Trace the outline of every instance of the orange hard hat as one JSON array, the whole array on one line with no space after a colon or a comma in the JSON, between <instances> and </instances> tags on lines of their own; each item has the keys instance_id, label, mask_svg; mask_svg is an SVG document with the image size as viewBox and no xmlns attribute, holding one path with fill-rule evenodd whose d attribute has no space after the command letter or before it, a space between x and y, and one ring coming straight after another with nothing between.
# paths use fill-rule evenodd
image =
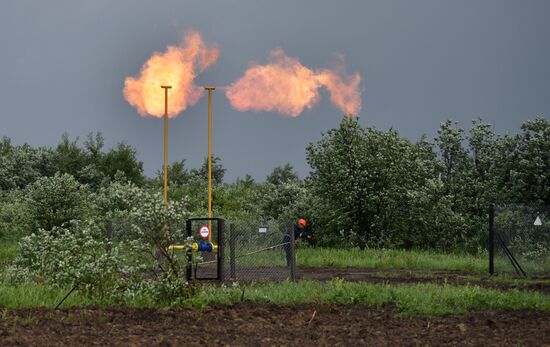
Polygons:
<instances>
[{"instance_id":1,"label":"orange hard hat","mask_svg":"<svg viewBox=\"0 0 550 347\"><path fill-rule=\"evenodd\" d=\"M302 218L303 219L299 219L298 221L298 225L299 224L305 227L307 226L307 222L306 220Z\"/></svg>"}]
</instances>

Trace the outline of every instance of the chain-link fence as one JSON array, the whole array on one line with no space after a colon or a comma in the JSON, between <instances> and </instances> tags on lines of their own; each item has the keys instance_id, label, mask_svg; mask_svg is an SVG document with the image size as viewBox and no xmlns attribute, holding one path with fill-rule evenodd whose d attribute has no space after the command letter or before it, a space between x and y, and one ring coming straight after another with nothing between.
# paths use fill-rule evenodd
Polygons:
<instances>
[{"instance_id":1,"label":"chain-link fence","mask_svg":"<svg viewBox=\"0 0 550 347\"><path fill-rule=\"evenodd\" d=\"M169 225L167 232L178 230L178 237L171 246L183 246L173 251L180 264L187 267L186 274L188 279L236 281L246 282L277 281L296 278L295 246L294 233L294 224L290 222L269 221L265 222L241 221L227 221L216 218L192 218L187 220L185 225ZM106 227L106 235L114 244L123 241L131 241L133 235L129 221L120 218L110 220ZM154 259L158 256L153 247L151 254L141 258L145 263L150 264L150 273L155 272L159 261ZM185 239L189 235L192 239L190 248L182 245L186 244Z\"/></svg>"},{"instance_id":2,"label":"chain-link fence","mask_svg":"<svg viewBox=\"0 0 550 347\"><path fill-rule=\"evenodd\" d=\"M520 275L533 275L550 272L550 206L508 205L490 206L489 235L490 273L516 273Z\"/></svg>"},{"instance_id":3,"label":"chain-link fence","mask_svg":"<svg viewBox=\"0 0 550 347\"><path fill-rule=\"evenodd\" d=\"M293 234L293 224L289 222L257 222L227 221L226 225L225 242L225 279L236 281L257 281L295 279L295 272L294 239L289 236Z\"/></svg>"}]
</instances>

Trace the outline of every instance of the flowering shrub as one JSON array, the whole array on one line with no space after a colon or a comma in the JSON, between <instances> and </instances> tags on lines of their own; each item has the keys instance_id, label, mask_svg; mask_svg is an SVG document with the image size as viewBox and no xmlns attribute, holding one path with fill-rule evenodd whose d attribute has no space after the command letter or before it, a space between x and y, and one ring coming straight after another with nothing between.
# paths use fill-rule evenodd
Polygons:
<instances>
[{"instance_id":1,"label":"flowering shrub","mask_svg":"<svg viewBox=\"0 0 550 347\"><path fill-rule=\"evenodd\" d=\"M8 279L13 282L36 282L66 288L74 287L91 297L120 301L128 297L145 296L156 302L173 302L192 294L194 289L185 282L186 257L180 256L169 250L169 246L177 243L189 246L191 241L184 236L185 221L188 216L182 202L171 203L165 209L161 194L148 192L131 184L113 183L98 194L95 207L101 214L97 217L82 221L74 220L60 227L56 226L49 230L42 229L22 239L20 243L20 254L6 271ZM113 233L105 232L106 221L113 221Z\"/></svg>"},{"instance_id":2,"label":"flowering shrub","mask_svg":"<svg viewBox=\"0 0 550 347\"><path fill-rule=\"evenodd\" d=\"M28 235L32 229L33 225L35 224L33 219L29 215L28 207L24 200L22 192L18 190L14 190L5 194L5 196L0 198L0 238L17 238L23 235Z\"/></svg>"},{"instance_id":3,"label":"flowering shrub","mask_svg":"<svg viewBox=\"0 0 550 347\"><path fill-rule=\"evenodd\" d=\"M65 227L55 227L48 231L40 228L38 232L22 238L20 242L20 254L8 269L7 273L11 280L16 282L31 281L64 287L71 287L78 284L79 288L91 296L102 295L107 287L120 285L116 280L122 275L129 272L129 264L125 264L117 246L110 252L106 252L106 240L100 238L101 230L92 223L73 221Z\"/></svg>"},{"instance_id":4,"label":"flowering shrub","mask_svg":"<svg viewBox=\"0 0 550 347\"><path fill-rule=\"evenodd\" d=\"M41 177L29 186L26 198L30 219L34 221L36 230L40 228L50 230L54 227L59 227L70 220L86 218L89 214L89 200L88 202L89 191L86 185L81 185L74 177L69 174L63 174L57 173L52 177Z\"/></svg>"}]
</instances>

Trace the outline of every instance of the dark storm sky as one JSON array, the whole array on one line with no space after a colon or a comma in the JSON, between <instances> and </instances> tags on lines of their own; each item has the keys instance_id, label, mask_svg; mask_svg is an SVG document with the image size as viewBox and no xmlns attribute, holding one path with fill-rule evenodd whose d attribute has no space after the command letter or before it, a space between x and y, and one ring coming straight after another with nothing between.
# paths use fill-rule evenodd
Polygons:
<instances>
[{"instance_id":1,"label":"dark storm sky","mask_svg":"<svg viewBox=\"0 0 550 347\"><path fill-rule=\"evenodd\" d=\"M2 0L0 4L0 136L9 136L16 144L56 145L63 132L82 137L92 131L102 131L108 148L122 140L136 147L148 175L153 175L162 164L162 120L141 117L123 98L122 90L125 77L135 75L153 51L163 51L166 46L179 43L185 30L191 28L200 31L207 42L216 42L222 53L215 65L198 77L197 84L227 85L241 76L252 60L265 64L268 51L282 47L288 55L298 57L304 65L314 68L328 67L338 52L346 56L348 72L359 72L363 78L363 108L360 121L364 126L372 125L384 129L392 127L413 140L425 133L431 138L442 120L452 118L468 128L471 119L481 116L499 132L515 132L522 122L540 115L550 115L550 1L446 1L442 0L424 1L215 1L28 1ZM337 126L342 117L341 112L329 102L325 91L320 105L295 119L272 113L236 112L220 90L214 96L214 153L222 158L229 182L248 172L261 181L277 165L290 162L303 178L309 171L305 158L305 146L320 138L321 132ZM206 154L206 98L170 122L170 161L185 159L191 167L198 166Z\"/></svg>"}]
</instances>

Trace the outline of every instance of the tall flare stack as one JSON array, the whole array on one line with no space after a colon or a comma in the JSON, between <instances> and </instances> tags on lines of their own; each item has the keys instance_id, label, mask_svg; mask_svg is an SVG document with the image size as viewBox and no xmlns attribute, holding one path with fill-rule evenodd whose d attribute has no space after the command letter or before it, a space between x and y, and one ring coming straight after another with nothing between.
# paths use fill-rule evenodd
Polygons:
<instances>
[{"instance_id":1,"label":"tall flare stack","mask_svg":"<svg viewBox=\"0 0 550 347\"><path fill-rule=\"evenodd\" d=\"M213 86L206 86L205 89L208 93L208 155L208 189L208 218L212 218L212 93L216 88ZM211 231L211 223L210 219L208 223L209 224L209 228ZM211 241L211 232L209 236L209 241Z\"/></svg>"},{"instance_id":2,"label":"tall flare stack","mask_svg":"<svg viewBox=\"0 0 550 347\"><path fill-rule=\"evenodd\" d=\"M170 89L173 87L164 85L160 87L165 90L165 102L164 125L164 206L166 210L168 206L168 89Z\"/></svg>"}]
</instances>

